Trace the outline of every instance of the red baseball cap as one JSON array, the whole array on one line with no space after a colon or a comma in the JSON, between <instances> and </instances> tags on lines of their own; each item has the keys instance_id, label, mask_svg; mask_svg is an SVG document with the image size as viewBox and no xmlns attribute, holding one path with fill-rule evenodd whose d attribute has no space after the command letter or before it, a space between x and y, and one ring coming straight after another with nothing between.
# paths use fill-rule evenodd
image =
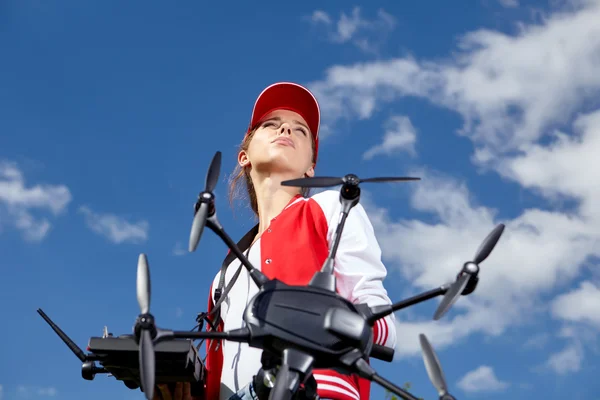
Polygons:
<instances>
[{"instance_id":1,"label":"red baseball cap","mask_svg":"<svg viewBox=\"0 0 600 400\"><path fill-rule=\"evenodd\" d=\"M314 159L317 159L319 141L320 111L319 105L314 95L306 88L298 84L290 82L277 82L265 88L259 95L256 100L253 110L250 123L246 135L268 114L277 109L286 109L297 113L303 117L312 133L315 144L315 154Z\"/></svg>"}]
</instances>

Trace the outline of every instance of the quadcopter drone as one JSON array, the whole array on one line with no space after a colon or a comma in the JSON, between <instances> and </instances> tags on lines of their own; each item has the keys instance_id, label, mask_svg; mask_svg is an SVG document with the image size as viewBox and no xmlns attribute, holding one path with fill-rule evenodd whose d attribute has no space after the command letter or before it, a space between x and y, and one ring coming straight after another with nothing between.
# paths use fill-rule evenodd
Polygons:
<instances>
[{"instance_id":1,"label":"quadcopter drone","mask_svg":"<svg viewBox=\"0 0 600 400\"><path fill-rule=\"evenodd\" d=\"M444 296L434 315L434 320L438 320L447 312L460 296L472 293L478 284L479 264L489 256L504 231L504 224L497 225L479 247L473 260L465 262L455 281L390 305L370 307L365 304L354 304L336 293L336 280L333 270L335 257L347 216L360 199L360 184L366 182L411 181L419 178L399 177L360 179L352 173L343 177L314 177L284 181L281 185L300 187L327 187L340 185L341 212L328 257L306 286L292 286L277 280L270 280L251 264L219 223L216 213L214 189L218 181L222 154L216 151L207 173L205 190L198 195L189 242L189 252L195 251L205 226L219 236L242 263L259 290L246 307L243 317L245 327L229 331L176 331L158 328L150 311L150 275L147 257L143 253L139 255L137 273L137 298L140 309L132 334L114 337L105 330L103 337L91 337L87 355L39 308L39 313L82 362L82 378L92 380L97 373L109 373L131 389L141 388L148 400L154 397L155 384L181 382L192 382L192 395L202 397L206 371L193 340L225 340L244 343L263 350L263 370L259 371L266 385L269 400L318 399L312 369L334 369L370 380L406 400L418 400L415 396L379 375L367 362L370 357L392 362L394 350L374 343L372 328L376 321L394 312L439 296ZM442 400L452 400L438 359L425 334L419 337L427 373ZM277 360L277 368L267 369L266 354ZM268 371L276 371L266 380Z\"/></svg>"}]
</instances>

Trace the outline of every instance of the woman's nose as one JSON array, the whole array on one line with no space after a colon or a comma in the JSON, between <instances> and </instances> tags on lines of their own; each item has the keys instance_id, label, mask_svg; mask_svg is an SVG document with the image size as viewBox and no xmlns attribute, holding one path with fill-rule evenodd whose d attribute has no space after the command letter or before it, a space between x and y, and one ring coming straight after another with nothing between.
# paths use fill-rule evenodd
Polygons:
<instances>
[{"instance_id":1,"label":"woman's nose","mask_svg":"<svg viewBox=\"0 0 600 400\"><path fill-rule=\"evenodd\" d=\"M289 124L287 123L283 123L280 128L280 132L281 134L288 133L286 134L291 134L291 128Z\"/></svg>"}]
</instances>

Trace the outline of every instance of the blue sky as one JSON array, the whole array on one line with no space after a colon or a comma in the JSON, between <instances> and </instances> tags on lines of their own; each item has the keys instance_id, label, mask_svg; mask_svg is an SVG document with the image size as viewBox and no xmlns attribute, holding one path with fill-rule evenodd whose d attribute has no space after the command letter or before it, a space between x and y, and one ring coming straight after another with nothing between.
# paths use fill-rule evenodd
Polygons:
<instances>
[{"instance_id":1,"label":"blue sky","mask_svg":"<svg viewBox=\"0 0 600 400\"><path fill-rule=\"evenodd\" d=\"M450 281L496 223L506 223L506 231L494 253L482 266L481 283L474 295L460 299L443 321L431 321L437 300L398 313L398 357L392 364L373 362L382 375L398 383L411 382L418 397L436 398L419 354L418 333L425 332L440 357L452 392L462 399L590 399L598 390L600 310L600 227L598 171L600 146L600 25L600 2L589 0L534 2L483 0L450 6L440 2L372 2L369 7L340 1L319 4L270 2L211 5L188 1L172 6L136 2L4 1L0 7L0 228L0 314L4 323L0 335L0 398L141 399L143 394L129 390L112 378L99 375L93 383L80 379L80 364L34 311L41 306L82 348L107 325L114 334L130 333L138 308L135 295L137 254L148 253L152 279L152 308L160 326L191 330L197 313L206 309L207 291L227 249L212 232L205 233L196 253L185 253L196 195L203 187L207 167L216 150L223 151L223 167L217 193L220 220L236 240L254 223L242 203L232 210L227 201L227 177L235 165L235 149L248 122L255 97L268 84L285 79L310 86L321 103L324 118L318 173L326 176L354 172L362 176L419 174L424 180L404 185L365 185L363 200L378 234L389 273L386 285L393 300ZM384 399L383 390L374 384L372 399Z\"/></svg>"}]
</instances>

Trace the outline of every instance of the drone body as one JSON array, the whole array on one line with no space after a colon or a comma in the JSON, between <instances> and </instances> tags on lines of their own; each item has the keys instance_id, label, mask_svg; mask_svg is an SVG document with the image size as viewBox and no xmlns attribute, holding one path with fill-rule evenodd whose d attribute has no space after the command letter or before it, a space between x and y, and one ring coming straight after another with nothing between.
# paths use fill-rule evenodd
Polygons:
<instances>
[{"instance_id":1,"label":"drone body","mask_svg":"<svg viewBox=\"0 0 600 400\"><path fill-rule=\"evenodd\" d=\"M313 355L315 359L313 368L344 368L343 364L338 361L341 356L357 347L363 352L370 353L373 345L372 331L364 319L358 318L347 321L356 325L348 327L344 315L348 318L357 314L356 308L352 303L330 291L310 286L290 286L278 281L269 281L249 303L244 316L251 338L248 345L266 350L274 354L281 354L285 348L291 347ZM348 340L351 335L353 340Z\"/></svg>"},{"instance_id":2,"label":"drone body","mask_svg":"<svg viewBox=\"0 0 600 400\"><path fill-rule=\"evenodd\" d=\"M89 372L106 372L93 366L94 361L104 362L105 370L112 369L117 380L127 375L130 388L140 386L148 400L152 399L155 383L170 379L163 375L164 371L178 370L177 379L195 382L201 387L205 378L204 366L198 357L192 341L200 339L237 341L261 349L279 363L274 383L268 394L269 400L292 399L302 386L314 382L311 371L315 368L335 369L348 374L353 373L377 383L406 400L416 400L416 397L378 375L368 364L369 356L389 361L393 360L393 350L373 344L372 328L375 321L401 309L444 294L443 299L433 319L439 319L461 295L467 295L475 289L478 280L479 264L487 258L503 232L504 225L498 225L480 246L473 262L466 262L456 281L391 305L371 307L365 304L353 304L336 293L336 282L333 270L336 253L348 213L360 201L360 182L411 181L419 178L375 178L362 180L352 173L342 178L321 177L298 179L282 182L283 186L300 186L321 187L342 185L340 192L341 212L329 254L320 271L316 272L307 286L291 286L276 280L270 280L252 265L224 230L217 218L213 191L218 179L222 153L217 152L213 158L206 179L206 188L199 196L194 208L194 219L190 235L189 250L194 252L206 225L219 236L245 267L259 290L247 306L243 317L246 327L232 331L175 331L158 328L150 311L150 274L146 256L142 253L138 259L137 296L140 311L131 336L115 338L108 336L90 339L90 348L95 349L93 357L87 356L39 310L40 313L84 364ZM425 364L430 378L440 393L440 400L454 399L446 390L439 362L423 334L421 342ZM175 357L170 367L166 367L168 355Z\"/></svg>"}]
</instances>

